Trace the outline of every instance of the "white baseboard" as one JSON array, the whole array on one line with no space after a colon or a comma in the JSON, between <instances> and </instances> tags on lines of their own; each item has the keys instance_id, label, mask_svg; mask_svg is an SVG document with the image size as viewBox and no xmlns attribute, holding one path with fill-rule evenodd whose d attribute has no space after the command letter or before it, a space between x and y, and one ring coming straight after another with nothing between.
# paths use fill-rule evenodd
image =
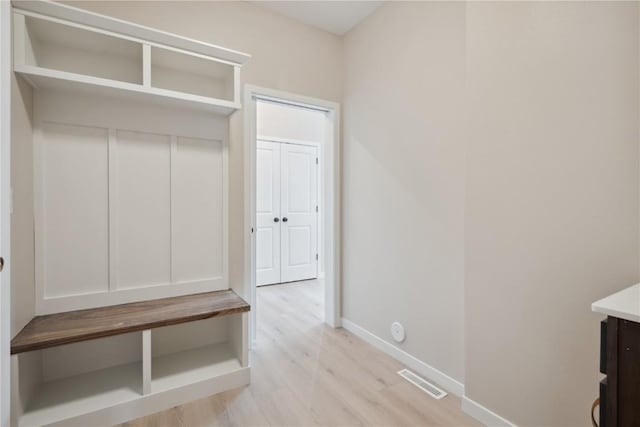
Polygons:
<instances>
[{"instance_id":1,"label":"white baseboard","mask_svg":"<svg viewBox=\"0 0 640 427\"><path fill-rule=\"evenodd\" d=\"M389 355L417 373L436 383L446 390L455 395L460 396L464 396L464 384L402 350L398 348L349 320L342 317L342 327L354 334L381 351Z\"/></svg>"},{"instance_id":2,"label":"white baseboard","mask_svg":"<svg viewBox=\"0 0 640 427\"><path fill-rule=\"evenodd\" d=\"M417 373L436 383L454 395L461 397L461 405L463 411L486 426L493 427L516 427L516 425L495 413L464 395L464 384L456 380L444 373L420 360L379 337L351 321L342 317L342 327L354 334L381 351L389 355Z\"/></svg>"},{"instance_id":3,"label":"white baseboard","mask_svg":"<svg viewBox=\"0 0 640 427\"><path fill-rule=\"evenodd\" d=\"M487 408L470 399L466 396L462 396L462 407L463 411L486 426L491 427L516 427L516 425L498 415Z\"/></svg>"}]
</instances>

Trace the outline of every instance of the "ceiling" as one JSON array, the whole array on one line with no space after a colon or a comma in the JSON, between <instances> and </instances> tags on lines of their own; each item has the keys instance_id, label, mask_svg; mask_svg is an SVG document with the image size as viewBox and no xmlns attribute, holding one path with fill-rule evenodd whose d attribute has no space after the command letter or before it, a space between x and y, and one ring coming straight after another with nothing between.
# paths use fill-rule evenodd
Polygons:
<instances>
[{"instance_id":1,"label":"ceiling","mask_svg":"<svg viewBox=\"0 0 640 427\"><path fill-rule=\"evenodd\" d=\"M270 9L275 12L329 32L339 35L343 35L363 20L383 3L383 1L318 1L309 0L305 1L251 1L251 3Z\"/></svg>"}]
</instances>

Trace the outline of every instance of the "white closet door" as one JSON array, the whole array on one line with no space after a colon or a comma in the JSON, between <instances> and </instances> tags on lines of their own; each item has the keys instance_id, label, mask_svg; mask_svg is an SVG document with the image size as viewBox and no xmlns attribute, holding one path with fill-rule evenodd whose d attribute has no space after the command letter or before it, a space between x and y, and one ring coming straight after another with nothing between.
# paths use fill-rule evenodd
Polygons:
<instances>
[{"instance_id":1,"label":"white closet door","mask_svg":"<svg viewBox=\"0 0 640 427\"><path fill-rule=\"evenodd\" d=\"M315 147L282 143L281 148L281 205L282 209L281 228L282 243L281 254L281 281L285 282L317 278L317 151Z\"/></svg>"},{"instance_id":2,"label":"white closet door","mask_svg":"<svg viewBox=\"0 0 640 427\"><path fill-rule=\"evenodd\" d=\"M257 141L256 174L257 183L256 192L256 280L258 286L277 283L281 282L281 258L280 253L281 249L280 210L280 162L281 144L264 141Z\"/></svg>"}]
</instances>

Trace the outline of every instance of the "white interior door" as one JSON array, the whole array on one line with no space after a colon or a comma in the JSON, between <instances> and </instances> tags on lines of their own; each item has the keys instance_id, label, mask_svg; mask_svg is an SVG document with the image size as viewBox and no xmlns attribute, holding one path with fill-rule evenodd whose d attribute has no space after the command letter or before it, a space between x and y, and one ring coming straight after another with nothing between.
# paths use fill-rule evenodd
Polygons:
<instances>
[{"instance_id":1,"label":"white interior door","mask_svg":"<svg viewBox=\"0 0 640 427\"><path fill-rule=\"evenodd\" d=\"M282 215L281 224L281 281L286 282L316 278L318 265L317 218L318 214L317 189L317 147L293 144L282 144L281 151L281 209Z\"/></svg>"},{"instance_id":2,"label":"white interior door","mask_svg":"<svg viewBox=\"0 0 640 427\"><path fill-rule=\"evenodd\" d=\"M257 286L277 283L281 283L281 230L280 223L281 163L281 144L265 141L257 141L256 174L257 183L256 192L256 280Z\"/></svg>"}]
</instances>

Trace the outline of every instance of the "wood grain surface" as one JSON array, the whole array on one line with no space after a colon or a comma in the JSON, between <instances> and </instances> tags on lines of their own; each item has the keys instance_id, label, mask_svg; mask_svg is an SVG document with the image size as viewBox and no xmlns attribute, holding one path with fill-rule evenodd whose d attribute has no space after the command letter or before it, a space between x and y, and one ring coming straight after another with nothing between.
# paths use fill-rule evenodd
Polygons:
<instances>
[{"instance_id":1,"label":"wood grain surface","mask_svg":"<svg viewBox=\"0 0 640 427\"><path fill-rule=\"evenodd\" d=\"M11 354L26 352L66 344L182 323L249 311L250 305L231 290L219 291L147 301L40 316L34 317L11 342Z\"/></svg>"}]
</instances>

